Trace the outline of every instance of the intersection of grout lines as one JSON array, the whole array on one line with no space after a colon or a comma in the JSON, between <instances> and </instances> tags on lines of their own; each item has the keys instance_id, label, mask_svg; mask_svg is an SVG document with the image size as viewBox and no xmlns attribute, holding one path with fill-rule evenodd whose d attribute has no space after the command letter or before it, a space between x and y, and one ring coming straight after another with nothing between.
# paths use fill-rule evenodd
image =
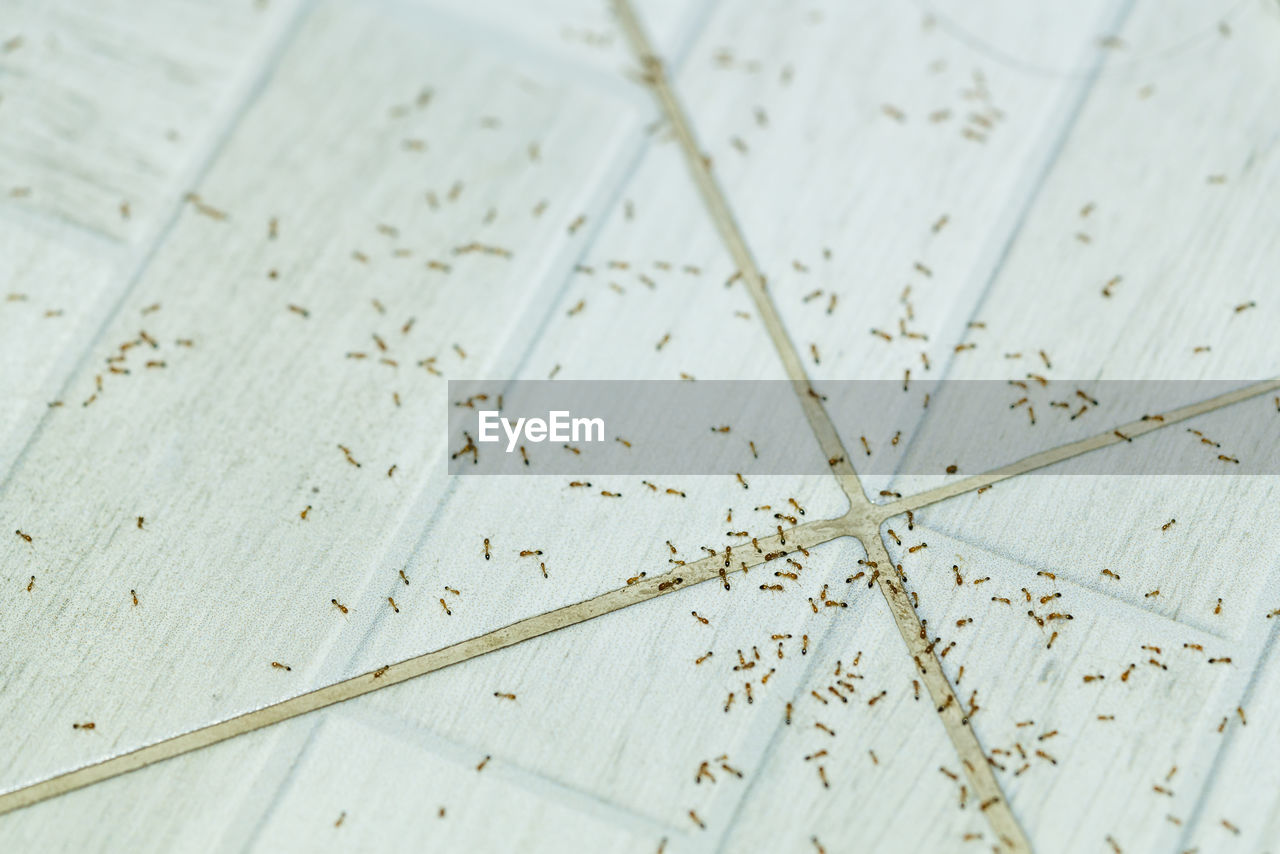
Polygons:
<instances>
[{"instance_id":1,"label":"intersection of grout lines","mask_svg":"<svg viewBox=\"0 0 1280 854\"><path fill-rule=\"evenodd\" d=\"M428 681L414 682L346 704L343 709L372 708L499 760L548 777L667 823L689 839L672 838L673 850L698 850L729 840L731 819L743 818L754 829L798 789L823 792L816 768L825 763L834 794L864 797L869 785L889 785L898 747L907 742L921 754L909 762L945 762L953 753L927 699L912 700L911 663L897 652L898 635L877 591L843 583L861 550L851 539L811 548L800 583L785 581L787 593L759 590L759 583L776 581L769 563L732 577L730 592L713 581L638 608L625 610L481 658L463 668L445 669ZM790 811L778 828L790 848L807 844L811 827ZM845 678L856 680L856 693L842 689L848 704L827 693L836 659L842 659ZM807 597L817 598L823 584L849 607L812 610ZM830 825L842 812L815 797L812 819ZM869 778L869 749L883 756L883 775ZM834 754L828 762L805 763L803 755L826 747ZM694 783L699 764L706 759L716 780ZM705 836L685 814L691 807L709 825ZM927 832L942 840L955 826L950 821ZM713 759L722 754L745 778L739 779ZM877 830L894 838L907 829L887 825ZM495 689L516 694L516 702L491 697ZM838 741L815 727L821 721L841 735ZM494 703L493 713L475 715L476 704ZM793 724L784 724L786 702L793 703ZM754 682L751 703L742 688L748 677ZM738 649L753 667L739 671ZM764 685L759 678L768 669L777 670ZM728 712L723 711L730 690L736 694ZM902 786L917 787L917 780L902 777ZM867 705L882 689L888 695ZM703 625L690 610L711 620ZM821 689L826 702L811 695Z\"/></svg>"},{"instance_id":2,"label":"intersection of grout lines","mask_svg":"<svg viewBox=\"0 0 1280 854\"><path fill-rule=\"evenodd\" d=\"M936 771L939 765L948 766L963 779L963 771L955 761L955 749L938 719L926 689L914 685L919 676L908 655L902 655L900 635L878 589L869 589L865 579L846 581L861 567L851 559L863 551L854 542L833 580L832 597L849 602L849 614L841 610L822 635L814 636L803 680L794 692L792 723L771 728L762 762L719 839L717 850L804 850L812 835L824 846L836 847L848 838L850 815L858 816L857 842L869 850L931 850L956 846L969 834L991 834L975 798L969 796L961 806L959 785ZM816 726L820 722L836 732L835 738ZM928 820L916 820L924 810Z\"/></svg>"}]
</instances>

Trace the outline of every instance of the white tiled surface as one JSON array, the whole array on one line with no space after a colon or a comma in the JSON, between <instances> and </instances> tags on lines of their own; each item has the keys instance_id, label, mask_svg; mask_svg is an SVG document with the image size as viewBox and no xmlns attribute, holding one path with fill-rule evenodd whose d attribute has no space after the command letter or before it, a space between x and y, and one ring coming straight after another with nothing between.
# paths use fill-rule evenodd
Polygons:
<instances>
[{"instance_id":1,"label":"white tiled surface","mask_svg":"<svg viewBox=\"0 0 1280 854\"><path fill-rule=\"evenodd\" d=\"M33 536L0 538L1 788L9 789L616 587L632 574L666 570L669 538L691 560L732 526L772 531L773 517L750 507L797 497L813 520L841 514L846 502L829 478L759 478L747 498L730 478L688 478L686 499L658 500L626 481L616 502L567 490L562 478L448 480L440 463L444 381L418 364L429 357L446 377L781 378L780 364L717 236L605 4L360 0L96 6L9 2L0 30L0 523ZM814 378L1019 378L1051 352L1050 378L1264 378L1277 372L1275 250L1280 14L1263 3L1045 4L1037 15L1014 3L669 3L636 3L763 269L787 330ZM862 551L850 540L818 546L786 593L759 591L775 567L650 602L0 818L4 850L657 850L835 851L974 850L992 840L979 810L937 766L960 770L878 594L846 581ZM962 698L978 690L975 726L1017 814L1038 850L1222 850L1266 850L1280 826L1274 776L1276 572L1275 478L1060 478L1036 474L920 511L900 558L927 620L953 649L943 660ZM777 671L746 704L735 652ZM826 693L837 663L861 677L848 705ZM823 583L850 607L811 612ZM511 258L453 252L473 241L510 250ZM912 492L917 480L878 476L867 487ZM1039 628L1025 610L1074 616ZM517 552L541 547L549 577ZM694 782L704 759L717 779Z\"/></svg>"}]
</instances>

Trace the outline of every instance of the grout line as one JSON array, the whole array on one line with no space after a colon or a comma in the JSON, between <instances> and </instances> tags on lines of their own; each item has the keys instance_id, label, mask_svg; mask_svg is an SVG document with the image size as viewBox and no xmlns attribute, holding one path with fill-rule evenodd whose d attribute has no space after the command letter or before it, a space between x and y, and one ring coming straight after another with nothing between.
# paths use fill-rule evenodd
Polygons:
<instances>
[{"instance_id":1,"label":"grout line","mask_svg":"<svg viewBox=\"0 0 1280 854\"><path fill-rule=\"evenodd\" d=\"M878 583L937 711L941 722L954 747L982 811L996 836L1010 851L1032 851L1031 843L1013 813L966 713L935 652L935 642L929 642L926 631L903 585L895 584L888 574L881 574ZM868 563L883 563L894 567L878 529L862 532L861 538L868 552Z\"/></svg>"},{"instance_id":2,"label":"grout line","mask_svg":"<svg viewBox=\"0 0 1280 854\"><path fill-rule=\"evenodd\" d=\"M1121 425L1113 430L1031 455L986 473L975 475L914 495L876 506L876 512L885 518L916 510L931 504L994 484L1012 477L1068 460L1097 449L1117 444L1206 413L1280 389L1280 378L1263 381L1155 416Z\"/></svg>"},{"instance_id":3,"label":"grout line","mask_svg":"<svg viewBox=\"0 0 1280 854\"><path fill-rule=\"evenodd\" d=\"M616 11L642 66L642 79L653 91L685 155L690 172L754 302L787 375L793 384L805 415L844 492L854 507L867 509L870 503L832 421L822 405L820 395L814 391L801 361L766 290L763 278L725 197L710 169L706 155L701 152L686 115L668 81L662 62L653 52L647 37L627 0L615 0Z\"/></svg>"},{"instance_id":4,"label":"grout line","mask_svg":"<svg viewBox=\"0 0 1280 854\"><path fill-rule=\"evenodd\" d=\"M455 644L331 684L324 687L217 722L0 794L0 815L250 732L447 667L586 620L715 578L765 563L769 558L764 549L785 548L788 541L808 548L845 534L843 519L810 521L783 533L759 538L761 549L738 561L739 567L724 567L725 555L711 556L646 579L634 585L617 588L593 598L530 617Z\"/></svg>"}]
</instances>

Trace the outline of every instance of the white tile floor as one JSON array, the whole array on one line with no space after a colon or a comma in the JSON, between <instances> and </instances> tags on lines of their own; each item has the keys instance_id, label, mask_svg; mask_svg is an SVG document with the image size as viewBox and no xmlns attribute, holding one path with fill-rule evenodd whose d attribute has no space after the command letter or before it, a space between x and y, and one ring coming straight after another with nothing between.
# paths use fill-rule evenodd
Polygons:
<instances>
[{"instance_id":1,"label":"white tile floor","mask_svg":"<svg viewBox=\"0 0 1280 854\"><path fill-rule=\"evenodd\" d=\"M605 1L325 0L91 4L2 0L0 19L0 530L0 570L0 794L616 588L638 573L668 570L668 539L692 562L732 524L772 533L773 515L747 506L800 500L810 520L838 517L849 504L832 477L757 478L748 500L732 477L688 477L685 499L656 500L622 477L616 502L566 489L563 478L451 479L443 472L445 378L784 378L783 365L713 223L618 23ZM1264 1L1025 3L636 2L768 284L784 326L814 380L920 378L1257 379L1278 375L1280 10ZM868 851L983 850L997 843L928 697L915 698L913 665L880 593L846 581L864 552L851 538L814 547L797 590L759 591L770 570L678 592L1 816L0 850ZM1276 477L1061 478L1037 473L921 509L901 547L885 536L946 656L940 660L962 701L977 690L973 727L1036 851L1259 851L1279 839L1274 633L1280 594ZM774 673L746 702L737 650ZM865 488L913 493L924 478L871 475ZM810 608L824 584L849 608ZM544 548L548 578L516 553ZM828 691L840 678L857 680L849 704ZM1269 394L1247 417L1280 419ZM1038 626L1025 608L1075 617ZM474 242L511 253L456 253Z\"/></svg>"}]
</instances>

